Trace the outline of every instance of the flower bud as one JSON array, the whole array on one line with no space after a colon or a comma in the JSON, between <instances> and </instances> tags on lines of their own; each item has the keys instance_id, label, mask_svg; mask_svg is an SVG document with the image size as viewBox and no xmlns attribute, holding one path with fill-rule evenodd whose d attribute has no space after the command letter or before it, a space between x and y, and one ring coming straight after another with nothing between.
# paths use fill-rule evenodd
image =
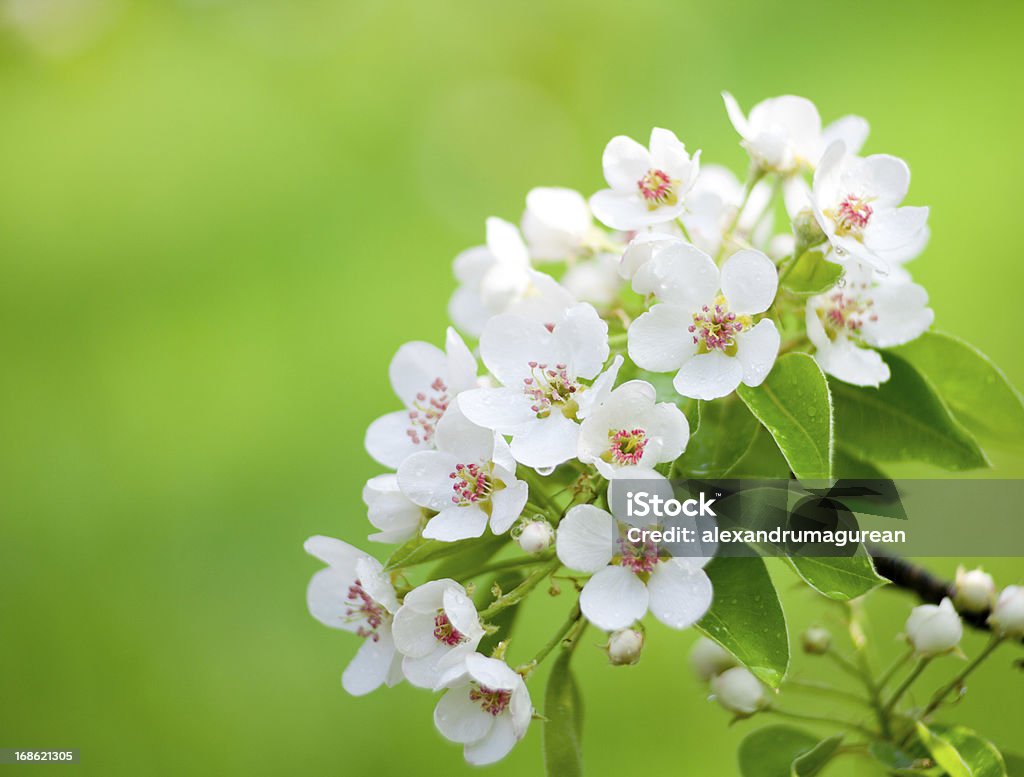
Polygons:
<instances>
[{"instance_id":1,"label":"flower bud","mask_svg":"<svg viewBox=\"0 0 1024 777\"><path fill-rule=\"evenodd\" d=\"M968 571L960 565L956 572L954 601L959 611L964 612L976 613L983 612L991 607L996 593L995 585L992 576L984 572L980 568Z\"/></svg>"},{"instance_id":2,"label":"flower bud","mask_svg":"<svg viewBox=\"0 0 1024 777\"><path fill-rule=\"evenodd\" d=\"M944 598L939 605L925 604L913 609L906 623L905 630L907 637L917 654L922 657L933 657L953 650L959 643L962 637L963 628L959 617L950 598Z\"/></svg>"},{"instance_id":3,"label":"flower bud","mask_svg":"<svg viewBox=\"0 0 1024 777\"><path fill-rule=\"evenodd\" d=\"M1024 636L1024 587L1018 586L1008 586L1001 592L988 621L998 634L1014 637Z\"/></svg>"},{"instance_id":4,"label":"flower bud","mask_svg":"<svg viewBox=\"0 0 1024 777\"><path fill-rule=\"evenodd\" d=\"M530 554L537 554L549 548L554 538L554 530L547 521L539 520L532 520L524 524L518 538L518 543L522 550Z\"/></svg>"},{"instance_id":5,"label":"flower bud","mask_svg":"<svg viewBox=\"0 0 1024 777\"><path fill-rule=\"evenodd\" d=\"M799 212L793 219L793 228L796 241L796 249L798 254L812 247L822 244L827 238L811 209L807 208Z\"/></svg>"},{"instance_id":6,"label":"flower bud","mask_svg":"<svg viewBox=\"0 0 1024 777\"><path fill-rule=\"evenodd\" d=\"M701 637L694 645L690 654L690 663L695 673L701 681L707 682L717 675L731 668L739 665L738 661L728 652L716 643L708 638Z\"/></svg>"},{"instance_id":7,"label":"flower bud","mask_svg":"<svg viewBox=\"0 0 1024 777\"><path fill-rule=\"evenodd\" d=\"M801 639L803 650L807 653L813 655L822 655L827 652L831 644L831 634L827 629L818 626L814 626L809 628L802 634Z\"/></svg>"},{"instance_id":8,"label":"flower bud","mask_svg":"<svg viewBox=\"0 0 1024 777\"><path fill-rule=\"evenodd\" d=\"M711 679L711 686L715 699L726 709L744 717L752 715L765 706L767 699L761 683L747 668L736 666Z\"/></svg>"},{"instance_id":9,"label":"flower bud","mask_svg":"<svg viewBox=\"0 0 1024 777\"><path fill-rule=\"evenodd\" d=\"M634 629L621 629L611 634L606 648L611 665L631 665L638 662L644 642L644 633Z\"/></svg>"}]
</instances>

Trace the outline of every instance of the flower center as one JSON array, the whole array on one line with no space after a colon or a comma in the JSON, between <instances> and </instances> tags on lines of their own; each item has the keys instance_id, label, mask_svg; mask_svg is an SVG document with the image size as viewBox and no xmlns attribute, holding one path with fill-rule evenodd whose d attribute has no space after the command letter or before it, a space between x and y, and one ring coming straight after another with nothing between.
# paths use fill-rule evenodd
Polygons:
<instances>
[{"instance_id":1,"label":"flower center","mask_svg":"<svg viewBox=\"0 0 1024 777\"><path fill-rule=\"evenodd\" d=\"M364 638L369 638L376 642L380 639L378 630L384 621L385 612L362 587L361 582L357 579L348 589L347 600L353 603L346 610L346 620L364 620L355 633Z\"/></svg>"},{"instance_id":2,"label":"flower center","mask_svg":"<svg viewBox=\"0 0 1024 777\"><path fill-rule=\"evenodd\" d=\"M437 423L446 410L450 402L448 394L448 388L442 378L438 377L430 385L428 391L417 393L408 413L410 425L406 432L413 444L428 443L432 440Z\"/></svg>"},{"instance_id":3,"label":"flower center","mask_svg":"<svg viewBox=\"0 0 1024 777\"><path fill-rule=\"evenodd\" d=\"M557 364L552 368L545 364L529 362L531 376L523 379L524 393L534 401L530 408L539 419L549 417L553 409L560 410L567 418L574 418L579 407L574 397L585 388L569 375L566 364Z\"/></svg>"},{"instance_id":4,"label":"flower center","mask_svg":"<svg viewBox=\"0 0 1024 777\"><path fill-rule=\"evenodd\" d=\"M460 464L456 464L456 469L448 475L453 481L453 491L452 502L461 506L466 506L488 501L493 487L493 481L489 468L476 464Z\"/></svg>"},{"instance_id":5,"label":"flower center","mask_svg":"<svg viewBox=\"0 0 1024 777\"><path fill-rule=\"evenodd\" d=\"M504 689L496 690L477 683L473 683L469 695L470 700L479 704L484 711L495 717L505 711L510 703L512 692Z\"/></svg>"},{"instance_id":6,"label":"flower center","mask_svg":"<svg viewBox=\"0 0 1024 777\"><path fill-rule=\"evenodd\" d=\"M652 168L636 183L642 197L650 210L654 210L663 205L675 205L678 201L676 190L679 182L670 178L667 173L659 169Z\"/></svg>"},{"instance_id":7,"label":"flower center","mask_svg":"<svg viewBox=\"0 0 1024 777\"><path fill-rule=\"evenodd\" d=\"M467 641L467 638L452 625L448 617L443 611L439 611L434 620L434 628L433 635L437 641L449 647L453 647Z\"/></svg>"},{"instance_id":8,"label":"flower center","mask_svg":"<svg viewBox=\"0 0 1024 777\"><path fill-rule=\"evenodd\" d=\"M873 300L852 295L842 291L835 291L827 296L826 302L817 309L817 313L829 337L834 340L840 333L848 333L855 334L859 332L865 320L876 321L878 316L872 312Z\"/></svg>"},{"instance_id":9,"label":"flower center","mask_svg":"<svg viewBox=\"0 0 1024 777\"><path fill-rule=\"evenodd\" d=\"M659 561L658 548L654 542L647 540L640 542L631 542L623 538L619 538L619 557L618 564L639 575L652 572Z\"/></svg>"},{"instance_id":10,"label":"flower center","mask_svg":"<svg viewBox=\"0 0 1024 777\"><path fill-rule=\"evenodd\" d=\"M631 430L623 429L616 431L609 430L609 451L611 460L621 465L635 465L639 463L643 455L648 440L645 430L640 428L636 428Z\"/></svg>"},{"instance_id":11,"label":"flower center","mask_svg":"<svg viewBox=\"0 0 1024 777\"><path fill-rule=\"evenodd\" d=\"M858 196L850 194L841 202L833 215L836 226L836 232L840 235L858 235L868 223L873 213L873 209L866 200Z\"/></svg>"},{"instance_id":12,"label":"flower center","mask_svg":"<svg viewBox=\"0 0 1024 777\"><path fill-rule=\"evenodd\" d=\"M729 311L724 298L720 294L711 306L706 305L692 315L693 323L687 328L693 337L693 343L697 345L699 353L705 353L717 350L723 351L729 355L734 355L736 351L736 336L751 326L751 322L749 316L739 316Z\"/></svg>"}]
</instances>

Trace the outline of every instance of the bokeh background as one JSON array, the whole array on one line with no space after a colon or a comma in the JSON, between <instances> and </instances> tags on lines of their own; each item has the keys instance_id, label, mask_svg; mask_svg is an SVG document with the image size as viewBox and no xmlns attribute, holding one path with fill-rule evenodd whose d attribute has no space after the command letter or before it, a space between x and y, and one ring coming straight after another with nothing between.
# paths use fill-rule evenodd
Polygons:
<instances>
[{"instance_id":1,"label":"bokeh background","mask_svg":"<svg viewBox=\"0 0 1024 777\"><path fill-rule=\"evenodd\" d=\"M1024 5L1013 2L682 2L292 0L6 0L0 3L0 710L0 747L80 747L83 773L99 775L463 774L471 771L431 727L432 696L403 687L356 700L345 696L337 680L357 641L317 625L304 610L304 587L317 564L300 550L304 537L319 532L361 541L368 530L358 493L365 478L380 471L361 449L366 423L393 407L385 365L401 341L442 339L452 256L482 239L486 215L517 219L533 185L569 185L589 193L601 185L600 151L614 133L645 137L652 124L674 128L690 146L742 173L745 162L718 95L729 88L746 108L763 97L792 92L815 99L826 121L852 111L872 120L868 149L905 156L914 170L910 202L932 205L933 244L911 269L931 293L939 328L972 339L1023 386L1020 291L1024 284L1020 244L1023 110L1019 94ZM684 657L694 636L654 628L644 662L629 671L608 667L597 649L580 650L587 708L584 742L591 774L733 774L735 744L758 720L732 727L687 672ZM1009 650L982 671L960 708L960 718L1000 743L1020 746L1024 693ZM891 655L910 600L885 592L872 604L881 655ZM834 614L783 573L779 579L795 629ZM493 775L538 774L542 768L538 725ZM535 606L519 639L527 656L544 640L567 601ZM997 452L995 476L1024 477L1024 459ZM1004 584L1022 577L1020 558L987 562ZM957 561L940 558L932 566L950 575ZM852 761L837 773L872 773Z\"/></svg>"}]
</instances>

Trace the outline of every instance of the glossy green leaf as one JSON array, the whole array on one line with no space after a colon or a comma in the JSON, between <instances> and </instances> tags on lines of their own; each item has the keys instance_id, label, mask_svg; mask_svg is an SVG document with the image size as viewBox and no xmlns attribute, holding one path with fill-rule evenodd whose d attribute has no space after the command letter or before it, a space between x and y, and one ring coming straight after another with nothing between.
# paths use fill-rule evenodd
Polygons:
<instances>
[{"instance_id":1,"label":"glossy green leaf","mask_svg":"<svg viewBox=\"0 0 1024 777\"><path fill-rule=\"evenodd\" d=\"M788 463L769 432L759 424L747 453L726 472L724 477L740 479L780 479L784 480L790 478L790 471Z\"/></svg>"},{"instance_id":2,"label":"glossy green leaf","mask_svg":"<svg viewBox=\"0 0 1024 777\"><path fill-rule=\"evenodd\" d=\"M833 287L837 282L842 274L842 266L826 260L822 249L813 249L803 253L786 275L782 286L789 291L801 295L810 295L822 293Z\"/></svg>"},{"instance_id":3,"label":"glossy green leaf","mask_svg":"<svg viewBox=\"0 0 1024 777\"><path fill-rule=\"evenodd\" d=\"M818 737L811 733L788 725L773 725L754 731L745 737L739 746L738 755L740 774L744 777L791 777L794 760L815 747L818 742Z\"/></svg>"},{"instance_id":4,"label":"glossy green leaf","mask_svg":"<svg viewBox=\"0 0 1024 777\"><path fill-rule=\"evenodd\" d=\"M717 478L732 477L729 473L753 445L759 426L758 421L738 398L733 396L711 402L703 401L699 404L699 426L696 432L692 433L685 452L677 461L674 471L676 477L696 477Z\"/></svg>"},{"instance_id":5,"label":"glossy green leaf","mask_svg":"<svg viewBox=\"0 0 1024 777\"><path fill-rule=\"evenodd\" d=\"M830 378L835 417L835 437L842 445L856 455L870 461L918 460L956 471L988 467L988 461L974 439L953 416L929 382L902 358L888 352L886 358L892 377L878 388L857 388Z\"/></svg>"},{"instance_id":6,"label":"glossy green leaf","mask_svg":"<svg viewBox=\"0 0 1024 777\"><path fill-rule=\"evenodd\" d=\"M423 563L458 556L465 554L469 560L490 548L496 548L507 541L507 537L502 536L498 537L488 534L482 539L477 538L452 542L443 542L438 540L426 539L418 535L397 548L387 560L385 570L390 571ZM470 566L471 562L467 560L466 567Z\"/></svg>"},{"instance_id":7,"label":"glossy green leaf","mask_svg":"<svg viewBox=\"0 0 1024 777\"><path fill-rule=\"evenodd\" d=\"M817 743L813 748L794 759L791 769L791 777L812 777L820 772L836 754L844 738L844 734L836 734Z\"/></svg>"},{"instance_id":8,"label":"glossy green leaf","mask_svg":"<svg viewBox=\"0 0 1024 777\"><path fill-rule=\"evenodd\" d=\"M1024 777L1024 756L1009 752L1002 751L1004 762L1006 769L1007 777Z\"/></svg>"},{"instance_id":9,"label":"glossy green leaf","mask_svg":"<svg viewBox=\"0 0 1024 777\"><path fill-rule=\"evenodd\" d=\"M725 648L764 682L772 687L778 687L788 668L790 654L788 633L784 614L773 583L761 557L739 557L715 558L704 568L714 587L714 599L708 612L697 625L698 629Z\"/></svg>"},{"instance_id":10,"label":"glossy green leaf","mask_svg":"<svg viewBox=\"0 0 1024 777\"><path fill-rule=\"evenodd\" d=\"M875 465L860 458L843 447L840 440L837 440L833 453L833 477L843 479L876 480L887 479L887 475Z\"/></svg>"},{"instance_id":11,"label":"glossy green leaf","mask_svg":"<svg viewBox=\"0 0 1024 777\"><path fill-rule=\"evenodd\" d=\"M581 695L570 665L571 653L563 650L553 665L546 689L544 712L546 719L543 728L543 744L546 773L549 777L580 777L583 773L581 741L583 707Z\"/></svg>"},{"instance_id":12,"label":"glossy green leaf","mask_svg":"<svg viewBox=\"0 0 1024 777\"><path fill-rule=\"evenodd\" d=\"M832 414L828 383L814 359L806 354L792 353L779 357L765 382L755 388L740 386L737 393L750 410L771 434L796 477L804 480L827 479L831 476Z\"/></svg>"},{"instance_id":13,"label":"glossy green leaf","mask_svg":"<svg viewBox=\"0 0 1024 777\"><path fill-rule=\"evenodd\" d=\"M950 727L934 726L930 728L919 722L917 726L918 737L938 764L945 770L950 777L1006 777L1007 773L1003 759L997 748L971 730L960 726Z\"/></svg>"},{"instance_id":14,"label":"glossy green leaf","mask_svg":"<svg viewBox=\"0 0 1024 777\"><path fill-rule=\"evenodd\" d=\"M818 592L833 600L846 601L863 595L880 586L885 585L888 581L878 575L867 552L862 545L852 557L831 557L793 556L788 559L800 577Z\"/></svg>"},{"instance_id":15,"label":"glossy green leaf","mask_svg":"<svg viewBox=\"0 0 1024 777\"><path fill-rule=\"evenodd\" d=\"M971 432L985 438L1020 445L1024 437L1024 398L1009 382L1003 372L975 347L953 336L936 332L928 332L910 343L891 350L926 377L959 421Z\"/></svg>"}]
</instances>

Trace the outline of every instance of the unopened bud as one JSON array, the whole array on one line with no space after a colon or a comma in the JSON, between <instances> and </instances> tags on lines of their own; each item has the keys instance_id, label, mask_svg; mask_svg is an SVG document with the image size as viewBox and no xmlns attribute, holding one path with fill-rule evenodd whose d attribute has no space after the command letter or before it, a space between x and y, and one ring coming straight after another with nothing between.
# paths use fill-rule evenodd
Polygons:
<instances>
[{"instance_id":1,"label":"unopened bud","mask_svg":"<svg viewBox=\"0 0 1024 777\"><path fill-rule=\"evenodd\" d=\"M644 633L634 629L621 629L611 634L606 648L611 665L631 665L638 662L644 642Z\"/></svg>"},{"instance_id":2,"label":"unopened bud","mask_svg":"<svg viewBox=\"0 0 1024 777\"><path fill-rule=\"evenodd\" d=\"M801 641L804 652L813 655L822 655L827 652L831 644L831 634L827 629L817 626L812 626L805 631L801 637Z\"/></svg>"},{"instance_id":3,"label":"unopened bud","mask_svg":"<svg viewBox=\"0 0 1024 777\"><path fill-rule=\"evenodd\" d=\"M962 638L963 626L950 598L944 598L939 605L928 604L919 606L913 609L906 623L905 630L907 637L917 654L922 657L933 657L949 652L956 648Z\"/></svg>"},{"instance_id":4,"label":"unopened bud","mask_svg":"<svg viewBox=\"0 0 1024 777\"><path fill-rule=\"evenodd\" d=\"M992 607L996 591L993 577L980 569L968 570L961 566L956 571L954 602L960 612L980 613Z\"/></svg>"},{"instance_id":5,"label":"unopened bud","mask_svg":"<svg viewBox=\"0 0 1024 777\"><path fill-rule=\"evenodd\" d=\"M690 654L690 662L693 669L700 680L707 682L717 675L740 664L730 653L713 641L707 638L701 637L694 645Z\"/></svg>"},{"instance_id":6,"label":"unopened bud","mask_svg":"<svg viewBox=\"0 0 1024 777\"><path fill-rule=\"evenodd\" d=\"M539 520L532 520L524 524L518 538L518 543L522 550L529 554L537 554L550 547L554 537L554 530L547 521Z\"/></svg>"},{"instance_id":7,"label":"unopened bud","mask_svg":"<svg viewBox=\"0 0 1024 777\"><path fill-rule=\"evenodd\" d=\"M745 667L734 667L711 679L711 687L715 698L724 708L746 718L766 706L767 700L762 683Z\"/></svg>"},{"instance_id":8,"label":"unopened bud","mask_svg":"<svg viewBox=\"0 0 1024 777\"><path fill-rule=\"evenodd\" d=\"M792 223L796 242L796 250L798 254L824 242L827 238L816 218L812 210L808 208L801 211L795 216Z\"/></svg>"},{"instance_id":9,"label":"unopened bud","mask_svg":"<svg viewBox=\"0 0 1024 777\"><path fill-rule=\"evenodd\" d=\"M1018 586L1008 586L1001 592L988 621L999 635L1018 637L1024 636L1024 587Z\"/></svg>"}]
</instances>

